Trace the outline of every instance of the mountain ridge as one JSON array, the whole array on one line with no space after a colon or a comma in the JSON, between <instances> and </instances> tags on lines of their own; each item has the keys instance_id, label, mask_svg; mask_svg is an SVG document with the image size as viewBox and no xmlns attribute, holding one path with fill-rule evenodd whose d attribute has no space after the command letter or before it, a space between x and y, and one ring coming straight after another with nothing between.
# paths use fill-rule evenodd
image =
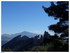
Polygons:
<instances>
[{"instance_id":1,"label":"mountain ridge","mask_svg":"<svg viewBox=\"0 0 70 53\"><path fill-rule=\"evenodd\" d=\"M30 38L36 36L36 35L40 35L41 34L36 34L31 32L25 31L22 32L13 34L2 34L1 38L2 36L2 45L3 45L15 37L19 35L24 36L26 36Z\"/></svg>"},{"instance_id":2,"label":"mountain ridge","mask_svg":"<svg viewBox=\"0 0 70 53\"><path fill-rule=\"evenodd\" d=\"M19 35L15 37L11 40L2 46L3 49L10 49L14 51L18 51L27 50L31 50L32 47L39 45L41 45L43 40L41 36L39 40L39 36L38 35L31 38L26 37L28 36L22 36L21 38L21 35Z\"/></svg>"}]
</instances>

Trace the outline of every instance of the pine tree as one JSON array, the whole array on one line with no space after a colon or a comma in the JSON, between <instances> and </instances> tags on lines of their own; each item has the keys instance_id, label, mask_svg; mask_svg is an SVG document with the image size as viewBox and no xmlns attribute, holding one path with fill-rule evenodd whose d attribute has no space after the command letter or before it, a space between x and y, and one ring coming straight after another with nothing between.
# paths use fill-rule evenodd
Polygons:
<instances>
[{"instance_id":1,"label":"pine tree","mask_svg":"<svg viewBox=\"0 0 70 53\"><path fill-rule=\"evenodd\" d=\"M49 26L49 30L51 30L55 32L56 33L60 34L61 32L61 36L63 34L65 38L67 36L68 37L69 30L68 32L69 26L69 2L67 1L58 1L57 4L55 4L52 2L51 1L51 6L48 8L47 8L43 6L45 12L48 13L48 16L54 16L51 18L58 19L59 19L59 23L58 21L57 24L51 25Z\"/></svg>"}]
</instances>

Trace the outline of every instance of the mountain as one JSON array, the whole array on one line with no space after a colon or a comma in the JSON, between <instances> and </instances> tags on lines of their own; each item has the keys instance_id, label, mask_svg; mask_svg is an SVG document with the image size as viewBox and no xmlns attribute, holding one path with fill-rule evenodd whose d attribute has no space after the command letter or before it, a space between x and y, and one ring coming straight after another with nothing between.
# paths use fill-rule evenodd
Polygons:
<instances>
[{"instance_id":1,"label":"mountain","mask_svg":"<svg viewBox=\"0 0 70 53\"><path fill-rule=\"evenodd\" d=\"M23 32L12 34L11 35L7 34L2 34L2 45L3 45L15 37L19 35L24 36L24 35L30 38L35 36L40 34L30 33L32 32L23 31Z\"/></svg>"},{"instance_id":2,"label":"mountain","mask_svg":"<svg viewBox=\"0 0 70 53\"><path fill-rule=\"evenodd\" d=\"M1 40L2 44L3 45L8 42L8 41L12 39L10 35L8 34L3 34L1 37L2 42Z\"/></svg>"},{"instance_id":3,"label":"mountain","mask_svg":"<svg viewBox=\"0 0 70 53\"><path fill-rule=\"evenodd\" d=\"M37 36L30 38L26 36L23 36L19 35L15 37L11 40L2 46L2 51L6 51L7 48L7 50L16 51L22 51L31 50L32 47L36 46L41 45L43 40L42 37L38 36Z\"/></svg>"},{"instance_id":4,"label":"mountain","mask_svg":"<svg viewBox=\"0 0 70 53\"><path fill-rule=\"evenodd\" d=\"M32 38L28 38L27 36L21 36L21 35L16 36L15 38L14 38L2 46L3 49L10 49L14 51L17 51L22 49L23 50L27 48L27 49L32 46L33 39ZM31 46L30 46L31 45ZM22 48L23 48L23 49Z\"/></svg>"},{"instance_id":5,"label":"mountain","mask_svg":"<svg viewBox=\"0 0 70 53\"><path fill-rule=\"evenodd\" d=\"M35 35L40 35L38 34L33 33L25 31L17 34L18 35L25 35L31 38L32 37L37 36Z\"/></svg>"}]
</instances>

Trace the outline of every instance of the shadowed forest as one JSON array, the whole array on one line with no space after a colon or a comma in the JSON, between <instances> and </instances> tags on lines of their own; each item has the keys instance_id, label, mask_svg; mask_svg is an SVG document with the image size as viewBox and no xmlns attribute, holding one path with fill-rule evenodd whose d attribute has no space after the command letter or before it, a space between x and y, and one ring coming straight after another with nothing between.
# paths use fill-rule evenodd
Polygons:
<instances>
[{"instance_id":1,"label":"shadowed forest","mask_svg":"<svg viewBox=\"0 0 70 53\"><path fill-rule=\"evenodd\" d=\"M8 51L9 52L15 52L13 51L18 52L16 51L20 52L18 51L24 52L31 51L34 52L35 51L42 52L40 51L45 52L68 52L69 50L69 2L67 1L57 1L57 2L55 5L54 2L49 3L51 4L51 6L47 8L44 6L42 6L42 8L47 15L48 13L48 16L53 16L51 17L55 19L54 20L60 19L58 20L60 21L55 24L53 24L48 27L49 29L50 30L56 33L54 35L50 35L49 32L46 31L45 30L43 35L37 35L34 37L32 37L30 38L25 35L26 36L21 37L21 35L19 35L14 38L2 46L2 51L4 52Z\"/></svg>"}]
</instances>

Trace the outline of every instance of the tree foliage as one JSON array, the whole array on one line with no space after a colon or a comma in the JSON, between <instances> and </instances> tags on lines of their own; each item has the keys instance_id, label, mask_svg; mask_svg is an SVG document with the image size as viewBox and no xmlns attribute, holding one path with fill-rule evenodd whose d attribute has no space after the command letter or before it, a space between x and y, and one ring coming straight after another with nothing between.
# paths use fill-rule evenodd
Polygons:
<instances>
[{"instance_id":1,"label":"tree foliage","mask_svg":"<svg viewBox=\"0 0 70 53\"><path fill-rule=\"evenodd\" d=\"M63 33L68 33L69 26L68 28L69 24L68 25L69 20L69 2L67 1L58 1L55 5L52 1L51 4L52 5L48 8L47 8L43 6L45 12L48 13L48 16L53 16L54 19L59 19L59 23L58 21L57 24L51 25L49 26L49 30L51 30L55 32L56 33L60 33L65 34ZM67 35L69 34L65 35L65 36L69 36Z\"/></svg>"},{"instance_id":2,"label":"tree foliage","mask_svg":"<svg viewBox=\"0 0 70 53\"><path fill-rule=\"evenodd\" d=\"M48 51L68 51L69 47L69 45L68 38L65 39L65 37L68 37L69 33L69 2L67 1L58 1L58 3L57 1L55 5L52 1L51 4L51 6L47 8L43 6L41 6L45 9L43 10L49 15L47 16L52 16L52 18L56 19L54 20L60 19L58 20L60 21L55 24L49 26L49 30L51 30L55 32L54 36L48 36L51 38L47 39L49 38L44 38L44 45L46 42L48 47L49 46L47 50ZM48 35L44 34L45 36L43 37L46 37ZM58 37L58 34L60 34L60 37ZM66 41L65 42L65 40L66 40Z\"/></svg>"}]
</instances>

